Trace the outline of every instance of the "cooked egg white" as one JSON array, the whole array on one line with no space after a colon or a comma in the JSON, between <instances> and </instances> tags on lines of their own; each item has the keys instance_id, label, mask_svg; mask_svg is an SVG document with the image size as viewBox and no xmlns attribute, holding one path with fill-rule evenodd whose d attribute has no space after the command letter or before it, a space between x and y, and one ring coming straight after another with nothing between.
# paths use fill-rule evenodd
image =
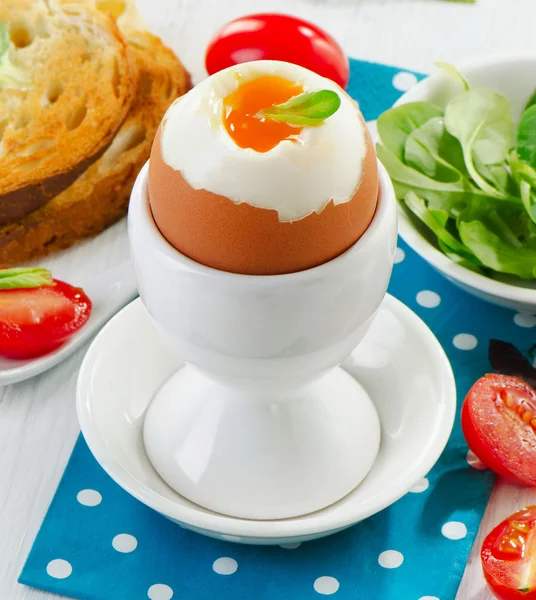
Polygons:
<instances>
[{"instance_id":1,"label":"cooked egg white","mask_svg":"<svg viewBox=\"0 0 536 600\"><path fill-rule=\"evenodd\" d=\"M253 207L276 210L281 222L291 222L322 211L331 200L336 205L348 202L354 197L363 176L367 146L366 127L356 104L345 91L333 82L297 65L275 61L259 61L233 66L208 78L172 104L163 120L160 140L162 159L168 166L177 171L194 190L205 190L227 198L238 204L245 203ZM302 85L305 91L333 90L341 97L341 107L320 126L303 128L296 138L282 141L269 151L263 153L237 146L223 124L224 98L233 92L243 83L264 75L276 75Z\"/></svg>"}]
</instances>

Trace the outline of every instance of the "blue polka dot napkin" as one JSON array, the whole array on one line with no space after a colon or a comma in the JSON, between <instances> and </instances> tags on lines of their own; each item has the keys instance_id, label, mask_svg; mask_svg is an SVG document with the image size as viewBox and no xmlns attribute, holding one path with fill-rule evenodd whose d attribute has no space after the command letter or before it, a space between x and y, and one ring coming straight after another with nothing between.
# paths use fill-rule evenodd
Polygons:
<instances>
[{"instance_id":1,"label":"blue polka dot napkin","mask_svg":"<svg viewBox=\"0 0 536 600\"><path fill-rule=\"evenodd\" d=\"M494 479L467 450L458 419L448 446L432 471L395 505L344 532L314 542L283 547L251 547L217 541L183 530L130 497L106 475L91 455L83 440L79 439L20 578L20 583L83 600L312 600L331 595L338 600L454 600ZM535 320L482 302L455 288L402 243L398 251L390 291L425 320L446 350L454 368L460 401L477 378L488 370L487 345L491 337L513 342L524 351L533 344ZM352 60L350 93L359 100L366 120L373 120L422 76L381 65Z\"/></svg>"}]
</instances>

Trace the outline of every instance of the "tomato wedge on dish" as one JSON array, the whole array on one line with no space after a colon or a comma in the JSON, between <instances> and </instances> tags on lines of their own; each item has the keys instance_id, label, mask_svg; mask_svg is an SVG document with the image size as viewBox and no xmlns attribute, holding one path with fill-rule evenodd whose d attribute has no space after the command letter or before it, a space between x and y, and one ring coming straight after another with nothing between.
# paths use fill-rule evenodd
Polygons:
<instances>
[{"instance_id":1,"label":"tomato wedge on dish","mask_svg":"<svg viewBox=\"0 0 536 600\"><path fill-rule=\"evenodd\" d=\"M484 541L481 552L481 560L485 578L490 588L499 600L536 600L536 505L524 509L510 516L489 533Z\"/></svg>"},{"instance_id":2,"label":"tomato wedge on dish","mask_svg":"<svg viewBox=\"0 0 536 600\"><path fill-rule=\"evenodd\" d=\"M467 395L462 408L461 419L463 433L470 448L483 463L500 475L512 478L531 486L536 486L536 391L521 379L511 376L496 374L489 374L478 380L473 386Z\"/></svg>"},{"instance_id":3,"label":"tomato wedge on dish","mask_svg":"<svg viewBox=\"0 0 536 600\"><path fill-rule=\"evenodd\" d=\"M59 280L52 280L52 285L25 289L0 289L0 355L11 359L27 359L46 354L60 347L70 336L84 325L89 318L92 305L90 300L82 290Z\"/></svg>"}]
</instances>

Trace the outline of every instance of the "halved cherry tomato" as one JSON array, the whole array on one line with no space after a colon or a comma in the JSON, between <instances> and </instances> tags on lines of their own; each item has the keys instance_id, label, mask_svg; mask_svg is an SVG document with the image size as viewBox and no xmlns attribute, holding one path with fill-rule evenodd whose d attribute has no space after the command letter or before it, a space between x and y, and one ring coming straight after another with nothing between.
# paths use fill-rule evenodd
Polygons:
<instances>
[{"instance_id":1,"label":"halved cherry tomato","mask_svg":"<svg viewBox=\"0 0 536 600\"><path fill-rule=\"evenodd\" d=\"M463 405L461 416L462 429L469 447L483 463L500 475L516 479L521 482L532 486L536 486L536 391L522 380L516 377L497 374L489 374L477 381L468 393Z\"/></svg>"},{"instance_id":2,"label":"halved cherry tomato","mask_svg":"<svg viewBox=\"0 0 536 600\"><path fill-rule=\"evenodd\" d=\"M499 600L536 600L536 506L531 506L513 514L491 531L485 539L481 551L481 558L485 579L493 592Z\"/></svg>"},{"instance_id":3,"label":"halved cherry tomato","mask_svg":"<svg viewBox=\"0 0 536 600\"><path fill-rule=\"evenodd\" d=\"M334 81L344 88L348 84L349 74L349 62L341 48L333 38L317 26L289 15L267 13L250 15L236 19L223 26L215 35L208 47L205 62L209 75L236 64L258 60L280 60L300 65Z\"/></svg>"},{"instance_id":4,"label":"halved cherry tomato","mask_svg":"<svg viewBox=\"0 0 536 600\"><path fill-rule=\"evenodd\" d=\"M61 281L53 280L55 285L26 289L0 290L0 355L10 358L19 359L33 358L51 352L63 344L70 336L84 325L90 316L92 305L90 300L82 290Z\"/></svg>"}]
</instances>

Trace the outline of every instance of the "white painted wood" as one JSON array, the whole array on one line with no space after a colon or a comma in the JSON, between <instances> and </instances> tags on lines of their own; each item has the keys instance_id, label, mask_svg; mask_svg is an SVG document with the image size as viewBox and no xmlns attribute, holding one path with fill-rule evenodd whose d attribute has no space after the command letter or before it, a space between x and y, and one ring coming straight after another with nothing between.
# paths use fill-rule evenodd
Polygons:
<instances>
[{"instance_id":1,"label":"white painted wood","mask_svg":"<svg viewBox=\"0 0 536 600\"><path fill-rule=\"evenodd\" d=\"M444 2L440 0L137 0L151 29L174 49L192 72L196 82L204 76L203 63L204 49L214 30L228 20L239 15L261 11L284 11L315 21L335 36L350 56L426 71L431 70L433 60L440 59L457 64L492 53L510 53L534 50L534 19L536 12L535 0L478 0L476 5ZM74 388L77 370L83 354L82 350L54 370L35 379L0 390L0 599L5 600L53 600L54 597L17 585L16 579L60 478L78 432L74 406ZM486 532L503 517L526 504L536 501L536 492L501 483L494 494L481 528L481 533ZM473 551L457 600L492 600L482 579L477 549L482 539L480 535ZM103 268L109 264L110 249L101 249L91 255L92 268ZM79 260L64 264L62 277L75 281L80 268Z\"/></svg>"}]
</instances>

